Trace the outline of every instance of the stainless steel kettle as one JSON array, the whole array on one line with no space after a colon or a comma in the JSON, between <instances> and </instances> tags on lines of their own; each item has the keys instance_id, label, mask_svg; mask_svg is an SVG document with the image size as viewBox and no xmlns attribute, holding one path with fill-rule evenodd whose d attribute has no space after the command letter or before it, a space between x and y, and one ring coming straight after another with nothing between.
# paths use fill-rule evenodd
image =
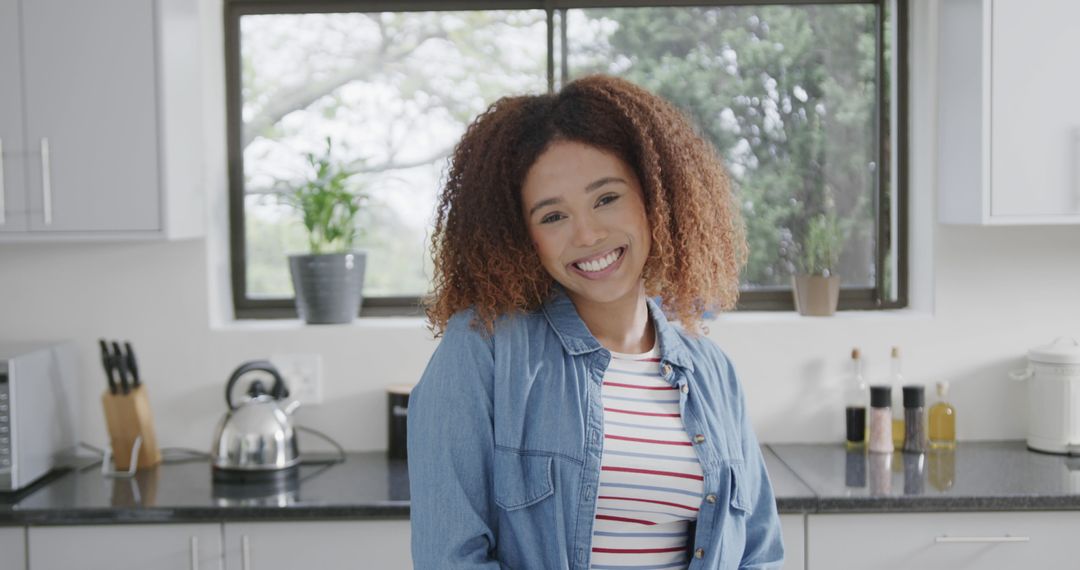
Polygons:
<instances>
[{"instance_id":1,"label":"stainless steel kettle","mask_svg":"<svg viewBox=\"0 0 1080 570\"><path fill-rule=\"evenodd\" d=\"M274 475L296 467L300 461L297 439L291 416L300 403L296 399L283 406L284 401L288 396L288 391L280 374L270 362L263 360L245 362L233 372L226 387L226 400L229 410L218 424L213 444L212 460L215 476ZM243 375L256 371L267 372L274 380L269 392L261 381L255 380L249 386L246 392L247 398L238 404L233 402L232 391L237 382Z\"/></svg>"}]
</instances>

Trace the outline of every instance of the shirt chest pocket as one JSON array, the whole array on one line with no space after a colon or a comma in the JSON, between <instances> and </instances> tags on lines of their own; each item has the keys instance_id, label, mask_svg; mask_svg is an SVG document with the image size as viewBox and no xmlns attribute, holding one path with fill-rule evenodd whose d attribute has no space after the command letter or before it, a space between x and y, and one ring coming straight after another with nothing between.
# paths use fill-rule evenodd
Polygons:
<instances>
[{"instance_id":1,"label":"shirt chest pocket","mask_svg":"<svg viewBox=\"0 0 1080 570\"><path fill-rule=\"evenodd\" d=\"M548 455L520 452L516 450L496 446L494 455L493 482L494 501L501 508L508 511L516 510L533 505L554 494L553 475L553 458Z\"/></svg>"}]
</instances>

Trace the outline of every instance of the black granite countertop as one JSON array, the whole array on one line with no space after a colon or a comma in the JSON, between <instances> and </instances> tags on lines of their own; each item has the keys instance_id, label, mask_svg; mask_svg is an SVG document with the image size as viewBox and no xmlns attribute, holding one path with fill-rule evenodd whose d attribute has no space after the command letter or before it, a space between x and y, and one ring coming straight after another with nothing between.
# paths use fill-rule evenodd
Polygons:
<instances>
[{"instance_id":1,"label":"black granite countertop","mask_svg":"<svg viewBox=\"0 0 1080 570\"><path fill-rule=\"evenodd\" d=\"M383 451L348 454L343 463L301 466L294 477L277 483L255 484L214 483L208 463L203 459L165 464L138 472L134 478L108 478L97 464L57 473L16 495L0 495L0 525L52 525L105 523L407 518L409 513L409 488L406 462L388 459ZM883 455L846 451L841 444L775 444L762 447L780 513L1080 509L1080 459L1029 452L1022 441L1003 442L962 442L955 451Z\"/></svg>"},{"instance_id":2,"label":"black granite countertop","mask_svg":"<svg viewBox=\"0 0 1080 570\"><path fill-rule=\"evenodd\" d=\"M877 454L862 451L848 452L841 444L771 444L768 448L810 488L817 500L812 512L842 512L1044 510L1065 510L1080 509L1080 458L1048 454L1028 450L1024 441L988 441L984 442L961 442L954 451L930 451L924 454L901 453Z\"/></svg>"},{"instance_id":3,"label":"black granite countertop","mask_svg":"<svg viewBox=\"0 0 1080 570\"><path fill-rule=\"evenodd\" d=\"M101 474L100 463L50 476L17 495L0 495L0 525L39 525L149 522L188 522L242 520L247 521L270 520L407 518L409 513L409 489L407 465L404 461L388 459L385 452L348 453L343 463L301 465L293 476L276 482L250 483L219 483L214 481L208 460L202 459L162 464L154 468L139 470L133 478L111 478ZM326 461L328 456L310 456L313 461Z\"/></svg>"}]
</instances>

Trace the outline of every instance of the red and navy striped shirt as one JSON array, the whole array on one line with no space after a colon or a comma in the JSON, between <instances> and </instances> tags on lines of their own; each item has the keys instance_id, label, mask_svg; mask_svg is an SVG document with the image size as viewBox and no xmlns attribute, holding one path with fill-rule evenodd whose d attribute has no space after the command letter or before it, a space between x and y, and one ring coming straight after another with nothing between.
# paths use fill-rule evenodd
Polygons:
<instances>
[{"instance_id":1,"label":"red and navy striped shirt","mask_svg":"<svg viewBox=\"0 0 1080 570\"><path fill-rule=\"evenodd\" d=\"M696 520L703 493L703 473L681 417L678 390L661 377L659 348L655 345L651 352L640 354L611 353L612 359L604 375L601 392L604 411L604 442L592 544L591 570L633 569L684 569L688 566L691 522Z\"/></svg>"}]
</instances>

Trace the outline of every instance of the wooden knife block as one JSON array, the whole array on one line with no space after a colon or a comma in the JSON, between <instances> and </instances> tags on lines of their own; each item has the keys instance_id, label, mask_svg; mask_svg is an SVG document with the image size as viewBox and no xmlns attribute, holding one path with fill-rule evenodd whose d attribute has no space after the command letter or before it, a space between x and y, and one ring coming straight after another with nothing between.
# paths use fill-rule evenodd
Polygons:
<instances>
[{"instance_id":1,"label":"wooden knife block","mask_svg":"<svg viewBox=\"0 0 1080 570\"><path fill-rule=\"evenodd\" d=\"M106 390L102 397L103 408L113 452L114 468L119 471L126 471L130 466L132 450L136 438L141 435L142 439L136 465L139 469L152 467L161 463L161 454L157 444L151 411L144 384L133 388L126 395L121 392L114 394Z\"/></svg>"}]
</instances>

